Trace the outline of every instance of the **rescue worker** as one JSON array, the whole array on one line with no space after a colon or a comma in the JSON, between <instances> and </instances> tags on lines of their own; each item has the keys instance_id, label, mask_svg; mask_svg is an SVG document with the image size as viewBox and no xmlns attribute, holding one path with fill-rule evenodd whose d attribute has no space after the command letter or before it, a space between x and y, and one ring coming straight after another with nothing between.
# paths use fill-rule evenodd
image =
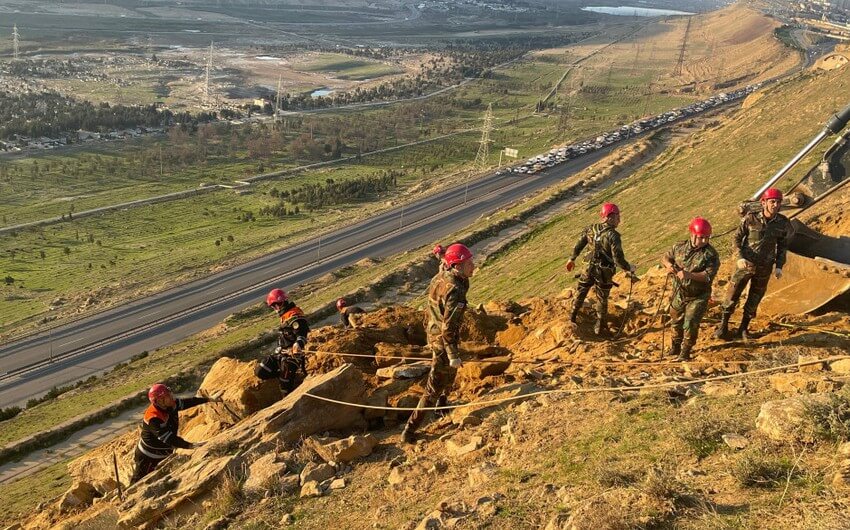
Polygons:
<instances>
[{"instance_id":1,"label":"rescue worker","mask_svg":"<svg viewBox=\"0 0 850 530\"><path fill-rule=\"evenodd\" d=\"M766 291L772 273L778 280L782 275L782 268L785 264L788 241L793 234L793 228L788 218L779 213L783 197L782 192L775 188L769 188L760 197L761 211L747 213L743 218L735 236L735 245L738 251L738 258L736 268L731 277L722 306L722 317L720 326L714 336L719 339L728 340L735 338L750 339L748 328ZM742 319L736 332L730 333L728 328L730 318L735 309L744 290L749 283L749 291L744 305Z\"/></svg>"},{"instance_id":2,"label":"rescue worker","mask_svg":"<svg viewBox=\"0 0 850 530\"><path fill-rule=\"evenodd\" d=\"M306 360L304 354L309 331L309 326L303 312L298 306L288 299L287 292L277 288L270 291L266 299L266 304L277 313L280 319L278 345L272 354L265 358L255 370L255 375L261 379L271 379L277 377L284 397L297 387L299 368L306 377Z\"/></svg>"},{"instance_id":3,"label":"rescue worker","mask_svg":"<svg viewBox=\"0 0 850 530\"><path fill-rule=\"evenodd\" d=\"M616 229L620 222L620 211L615 203L603 203L601 210L602 222L587 226L582 232L566 265L567 272L574 269L576 259L588 244L591 248L588 267L579 280L577 293L569 320L575 324L579 312L591 288L595 286L597 298L596 312L597 318L594 327L594 333L599 336L607 332L607 316L608 298L613 284L613 277L618 266L631 275L634 281L635 266L626 261L622 247L621 237Z\"/></svg>"},{"instance_id":4,"label":"rescue worker","mask_svg":"<svg viewBox=\"0 0 850 530\"><path fill-rule=\"evenodd\" d=\"M198 446L185 440L178 435L179 427L179 411L194 407L209 402L220 402L221 398L194 397L190 398L175 398L171 391L166 385L157 383L148 390L148 398L151 405L145 410L141 430L141 436L134 453L134 471L130 481L131 485L153 471L161 461L173 453L175 448L190 449Z\"/></svg>"},{"instance_id":5,"label":"rescue worker","mask_svg":"<svg viewBox=\"0 0 850 530\"><path fill-rule=\"evenodd\" d=\"M689 224L690 236L688 240L677 243L662 259L662 264L673 277L673 289L670 304L670 315L673 331L672 355L683 361L690 359L691 351L698 337L700 323L707 309L711 293L711 287L720 265L719 254L709 242L713 230L709 221L697 216Z\"/></svg>"},{"instance_id":6,"label":"rescue worker","mask_svg":"<svg viewBox=\"0 0 850 530\"><path fill-rule=\"evenodd\" d=\"M439 270L443 270L444 266L443 257L445 253L445 248L440 244L436 244L432 251L435 258L437 259L438 263Z\"/></svg>"},{"instance_id":7,"label":"rescue worker","mask_svg":"<svg viewBox=\"0 0 850 530\"><path fill-rule=\"evenodd\" d=\"M356 314L362 314L366 311L357 306L349 306L347 302L344 298L339 298L336 303L336 308L340 314L340 318L343 328L348 329L355 327L350 318L351 315Z\"/></svg>"},{"instance_id":8,"label":"rescue worker","mask_svg":"<svg viewBox=\"0 0 850 530\"><path fill-rule=\"evenodd\" d=\"M475 268L472 252L463 244L455 243L446 249L443 258L444 269L439 271L430 282L428 293L428 322L426 328L428 343L432 353L432 362L424 393L419 402L417 408L410 417L401 435L402 441L406 443L414 443L416 430L422 422L427 411L421 409L434 405L445 406L448 394L454 382L457 370L462 364L458 349L460 327L467 304L466 295L469 288L469 280Z\"/></svg>"}]
</instances>

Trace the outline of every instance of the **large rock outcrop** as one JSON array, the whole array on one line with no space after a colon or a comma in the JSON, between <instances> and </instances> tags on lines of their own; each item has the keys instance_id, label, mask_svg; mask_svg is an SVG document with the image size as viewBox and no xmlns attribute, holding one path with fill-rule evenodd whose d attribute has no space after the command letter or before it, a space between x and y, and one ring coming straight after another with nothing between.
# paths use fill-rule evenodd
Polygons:
<instances>
[{"instance_id":1,"label":"large rock outcrop","mask_svg":"<svg viewBox=\"0 0 850 530\"><path fill-rule=\"evenodd\" d=\"M195 450L189 455L177 455L172 457L151 474L128 490L118 511L121 515L118 524L123 527L150 527L165 515L192 502L199 505L197 501L209 493L228 472L237 473L243 466L257 457L292 443L304 436L324 431L348 428L363 421L361 410L353 407L330 403L310 397L308 393L345 402L361 403L364 399L365 389L362 373L353 365L345 365L325 374L307 379L296 391L277 403L255 414L238 425L213 437L203 446Z\"/></svg>"}]
</instances>

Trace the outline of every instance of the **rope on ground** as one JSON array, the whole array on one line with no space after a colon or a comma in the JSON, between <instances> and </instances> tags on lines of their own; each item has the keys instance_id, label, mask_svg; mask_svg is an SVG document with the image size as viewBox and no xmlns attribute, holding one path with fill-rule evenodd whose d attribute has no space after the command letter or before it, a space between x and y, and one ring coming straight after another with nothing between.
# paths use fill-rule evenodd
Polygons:
<instances>
[{"instance_id":1,"label":"rope on ground","mask_svg":"<svg viewBox=\"0 0 850 530\"><path fill-rule=\"evenodd\" d=\"M846 339L850 339L850 334L844 333L837 331L804 324L785 323L773 321L769 321L769 324L792 329L803 329L812 330L817 332L831 335Z\"/></svg>"},{"instance_id":2,"label":"rope on ground","mask_svg":"<svg viewBox=\"0 0 850 530\"><path fill-rule=\"evenodd\" d=\"M601 361L595 360L587 362L583 362L568 360L560 361L552 359L544 360L516 360L509 358L508 362L515 364L526 364L535 365L558 364L572 366L621 365L630 365L636 367L662 365L701 364L705 365L722 364L747 364L761 362L750 360L711 360L699 361L695 360L683 361L670 360L664 361L636 361L632 360L614 361ZM323 350L309 350L305 353L315 353L329 356L363 358L375 360L377 355L327 351ZM432 361L432 357L379 356L381 359L415 361ZM463 363L486 363L501 362L505 357L474 359L464 359ZM540 355L545 355L557 350L566 348L566 346L557 346Z\"/></svg>"},{"instance_id":3,"label":"rope on ground","mask_svg":"<svg viewBox=\"0 0 850 530\"><path fill-rule=\"evenodd\" d=\"M308 392L303 394L312 398L330 403L364 409L391 411L411 411L422 410L426 411L449 410L466 407L482 407L531 398L539 396L561 393L568 394L582 394L616 392L630 392L677 387L685 385L701 384L754 376L811 365L846 359L850 359L850 354L832 357L799 363L789 364L746 372L703 378L652 384L611 387L601 387L566 389L550 389L502 398L454 405L423 407L395 407L372 405L343 401L316 395Z\"/></svg>"}]
</instances>

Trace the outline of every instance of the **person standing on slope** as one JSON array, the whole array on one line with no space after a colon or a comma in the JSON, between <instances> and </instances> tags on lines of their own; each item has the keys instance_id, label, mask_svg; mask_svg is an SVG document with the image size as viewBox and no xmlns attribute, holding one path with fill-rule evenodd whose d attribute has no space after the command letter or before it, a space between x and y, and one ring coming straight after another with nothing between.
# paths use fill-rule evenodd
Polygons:
<instances>
[{"instance_id":1,"label":"person standing on slope","mask_svg":"<svg viewBox=\"0 0 850 530\"><path fill-rule=\"evenodd\" d=\"M141 430L141 436L134 453L134 471L129 484L133 484L153 471L161 461L173 453L175 448L190 449L198 446L185 440L178 435L179 427L179 419L178 412L209 402L221 402L221 397L209 398L204 397L176 398L166 385L157 383L148 390L148 398L151 405L145 410Z\"/></svg>"},{"instance_id":2,"label":"person standing on slope","mask_svg":"<svg viewBox=\"0 0 850 530\"><path fill-rule=\"evenodd\" d=\"M709 221L697 216L689 224L690 239L677 243L662 259L662 264L673 277L673 289L670 304L670 314L673 330L673 340L671 352L679 360L685 361L690 359L691 351L698 337L700 323L707 309L711 293L711 287L720 265L719 254L709 242L713 230Z\"/></svg>"},{"instance_id":3,"label":"person standing on slope","mask_svg":"<svg viewBox=\"0 0 850 530\"><path fill-rule=\"evenodd\" d=\"M286 292L277 288L270 291L266 299L267 305L275 311L280 319L278 342L278 346L271 355L265 358L255 370L255 375L261 379L271 379L277 377L284 397L296 388L299 368L306 375L306 361L304 353L310 328L303 312L299 307L289 300Z\"/></svg>"},{"instance_id":4,"label":"person standing on slope","mask_svg":"<svg viewBox=\"0 0 850 530\"><path fill-rule=\"evenodd\" d=\"M567 272L575 268L575 261L588 244L591 248L588 266L579 279L578 289L569 320L575 324L579 312L591 288L596 286L597 303L596 307L597 319L594 326L594 333L599 336L607 332L607 315L608 299L613 283L613 277L618 267L634 276L635 267L627 262L624 256L620 234L616 229L620 222L620 211L616 204L604 203L601 209L602 222L587 226L582 232L566 265Z\"/></svg>"},{"instance_id":5,"label":"person standing on slope","mask_svg":"<svg viewBox=\"0 0 850 530\"><path fill-rule=\"evenodd\" d=\"M428 343L432 353L432 362L426 385L425 392L402 432L401 438L404 443L414 443L416 431L421 424L427 411L421 409L433 406L445 406L448 394L454 382L458 369L463 365L458 350L460 338L460 328L467 305L466 295L469 288L469 279L472 275L475 267L472 252L463 244L455 243L447 248L443 256L443 266L430 283L428 294L428 323L426 328Z\"/></svg>"},{"instance_id":6,"label":"person standing on slope","mask_svg":"<svg viewBox=\"0 0 850 530\"><path fill-rule=\"evenodd\" d=\"M783 196L782 192L775 188L770 188L765 191L760 199L761 211L748 213L743 217L735 237L735 243L738 253L736 268L731 277L722 306L722 317L720 326L714 336L719 339L728 340L735 338L750 339L748 328L766 291L772 273L778 279L782 277L782 268L785 264L788 241L793 234L793 228L789 219L780 213ZM736 332L730 333L728 328L730 319L747 284L749 289L740 326Z\"/></svg>"},{"instance_id":7,"label":"person standing on slope","mask_svg":"<svg viewBox=\"0 0 850 530\"><path fill-rule=\"evenodd\" d=\"M366 313L363 309L358 306L349 306L347 302L344 298L339 298L336 303L336 307L340 315L341 326L345 329L349 329L355 327L351 319L351 315Z\"/></svg>"}]
</instances>

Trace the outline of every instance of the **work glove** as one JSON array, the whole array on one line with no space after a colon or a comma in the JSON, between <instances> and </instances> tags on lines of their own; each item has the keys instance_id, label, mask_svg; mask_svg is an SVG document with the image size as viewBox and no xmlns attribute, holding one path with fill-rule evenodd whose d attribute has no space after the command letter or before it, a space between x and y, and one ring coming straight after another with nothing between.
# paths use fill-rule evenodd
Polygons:
<instances>
[{"instance_id":1,"label":"work glove","mask_svg":"<svg viewBox=\"0 0 850 530\"><path fill-rule=\"evenodd\" d=\"M296 342L293 345L291 350L293 355L296 355L302 351L302 347L301 347L300 343Z\"/></svg>"},{"instance_id":2,"label":"work glove","mask_svg":"<svg viewBox=\"0 0 850 530\"><path fill-rule=\"evenodd\" d=\"M274 349L274 355L279 355L282 353L283 349L281 346L279 346Z\"/></svg>"},{"instance_id":3,"label":"work glove","mask_svg":"<svg viewBox=\"0 0 850 530\"><path fill-rule=\"evenodd\" d=\"M753 266L753 264L749 261L743 258L741 258L737 260L736 264L738 269L745 269L750 270Z\"/></svg>"},{"instance_id":4,"label":"work glove","mask_svg":"<svg viewBox=\"0 0 850 530\"><path fill-rule=\"evenodd\" d=\"M781 268L776 268L774 272L774 275L776 279L781 279L783 273Z\"/></svg>"},{"instance_id":5,"label":"work glove","mask_svg":"<svg viewBox=\"0 0 850 530\"><path fill-rule=\"evenodd\" d=\"M457 368L455 369L462 367L463 363L461 359L459 358L451 358L449 361L449 366L452 368Z\"/></svg>"},{"instance_id":6,"label":"work glove","mask_svg":"<svg viewBox=\"0 0 850 530\"><path fill-rule=\"evenodd\" d=\"M568 272L572 271L574 268L575 267L575 263L573 259L570 259L566 264L566 268Z\"/></svg>"}]
</instances>

